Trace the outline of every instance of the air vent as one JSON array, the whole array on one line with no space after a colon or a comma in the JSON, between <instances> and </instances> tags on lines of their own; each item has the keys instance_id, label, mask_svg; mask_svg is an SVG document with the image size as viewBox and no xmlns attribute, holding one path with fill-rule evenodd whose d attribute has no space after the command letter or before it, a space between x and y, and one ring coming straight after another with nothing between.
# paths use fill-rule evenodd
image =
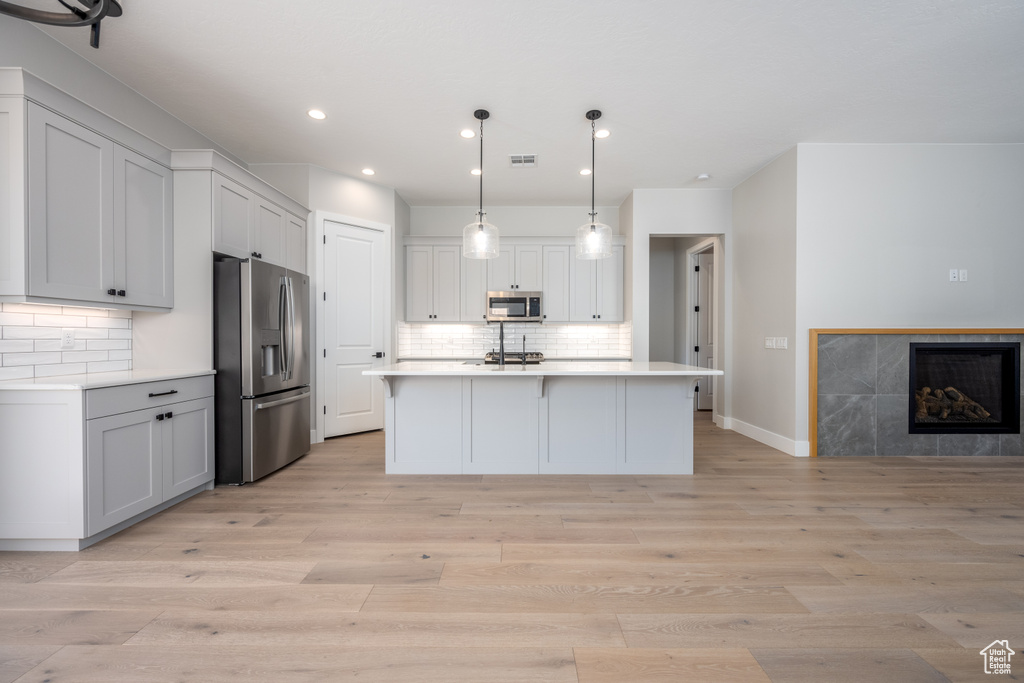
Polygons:
<instances>
[{"instance_id":1,"label":"air vent","mask_svg":"<svg viewBox=\"0 0 1024 683\"><path fill-rule=\"evenodd\" d=\"M514 154L509 156L511 168L520 168L535 167L537 164L536 154Z\"/></svg>"}]
</instances>

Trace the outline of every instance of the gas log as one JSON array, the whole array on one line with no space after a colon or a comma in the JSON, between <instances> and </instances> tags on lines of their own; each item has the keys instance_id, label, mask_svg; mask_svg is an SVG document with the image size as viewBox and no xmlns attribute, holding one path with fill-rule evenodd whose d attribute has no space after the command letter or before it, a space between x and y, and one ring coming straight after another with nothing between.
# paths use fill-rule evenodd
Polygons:
<instances>
[{"instance_id":1,"label":"gas log","mask_svg":"<svg viewBox=\"0 0 1024 683\"><path fill-rule=\"evenodd\" d=\"M925 387L919 390L915 391L916 409L915 419L919 421L929 421L929 419L948 420L985 421L992 415L979 404L953 387L947 387L943 389L933 389L929 387Z\"/></svg>"}]
</instances>

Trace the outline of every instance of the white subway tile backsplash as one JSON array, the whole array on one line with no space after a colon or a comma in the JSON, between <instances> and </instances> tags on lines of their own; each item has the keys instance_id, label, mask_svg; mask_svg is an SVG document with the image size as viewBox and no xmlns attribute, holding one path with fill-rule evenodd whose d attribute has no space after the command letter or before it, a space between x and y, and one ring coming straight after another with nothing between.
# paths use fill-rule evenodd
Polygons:
<instances>
[{"instance_id":1,"label":"white subway tile backsplash","mask_svg":"<svg viewBox=\"0 0 1024 683\"><path fill-rule=\"evenodd\" d=\"M18 366L48 364L62 363L61 353L57 352L32 352L30 353L8 353L2 354L3 361L2 366Z\"/></svg>"},{"instance_id":2,"label":"white subway tile backsplash","mask_svg":"<svg viewBox=\"0 0 1024 683\"><path fill-rule=\"evenodd\" d=\"M66 307L31 304L2 303L0 307L0 379L15 379L125 370L130 370L132 366L131 311L115 311L96 308ZM75 340L73 347L69 349L61 348L62 329L73 329Z\"/></svg>"},{"instance_id":3,"label":"white subway tile backsplash","mask_svg":"<svg viewBox=\"0 0 1024 683\"><path fill-rule=\"evenodd\" d=\"M590 325L520 324L506 324L505 349L520 351L525 333L527 351L540 351L548 357L581 358L627 358L632 356L631 329L629 324ZM439 325L408 323L398 323L398 345L399 358L477 358L498 347L498 327L493 325L466 324L462 325Z\"/></svg>"}]
</instances>

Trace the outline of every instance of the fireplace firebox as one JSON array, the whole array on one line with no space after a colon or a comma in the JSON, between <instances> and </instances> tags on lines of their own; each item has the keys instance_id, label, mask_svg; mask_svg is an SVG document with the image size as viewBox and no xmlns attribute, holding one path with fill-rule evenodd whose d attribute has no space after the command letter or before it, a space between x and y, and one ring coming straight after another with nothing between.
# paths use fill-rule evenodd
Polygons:
<instances>
[{"instance_id":1,"label":"fireplace firebox","mask_svg":"<svg viewBox=\"0 0 1024 683\"><path fill-rule=\"evenodd\" d=\"M994 433L1020 434L1020 343L987 342L911 343L909 355L909 434L931 433L948 434Z\"/></svg>"}]
</instances>

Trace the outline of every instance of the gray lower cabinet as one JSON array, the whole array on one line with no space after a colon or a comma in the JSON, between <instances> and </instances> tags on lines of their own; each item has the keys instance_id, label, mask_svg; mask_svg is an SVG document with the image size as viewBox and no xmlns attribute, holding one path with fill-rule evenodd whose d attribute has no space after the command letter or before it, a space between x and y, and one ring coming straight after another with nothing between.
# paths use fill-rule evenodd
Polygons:
<instances>
[{"instance_id":1,"label":"gray lower cabinet","mask_svg":"<svg viewBox=\"0 0 1024 683\"><path fill-rule=\"evenodd\" d=\"M87 535L93 535L212 480L214 476L213 378L201 377L90 390L86 392L86 407Z\"/></svg>"},{"instance_id":2,"label":"gray lower cabinet","mask_svg":"<svg viewBox=\"0 0 1024 683\"><path fill-rule=\"evenodd\" d=\"M210 397L87 420L87 487L88 535L95 534L207 482L213 478L213 399Z\"/></svg>"}]
</instances>

